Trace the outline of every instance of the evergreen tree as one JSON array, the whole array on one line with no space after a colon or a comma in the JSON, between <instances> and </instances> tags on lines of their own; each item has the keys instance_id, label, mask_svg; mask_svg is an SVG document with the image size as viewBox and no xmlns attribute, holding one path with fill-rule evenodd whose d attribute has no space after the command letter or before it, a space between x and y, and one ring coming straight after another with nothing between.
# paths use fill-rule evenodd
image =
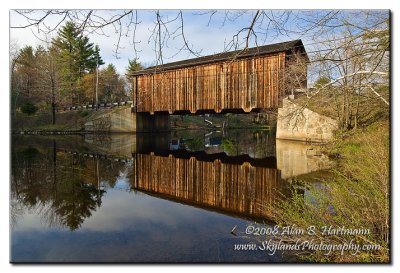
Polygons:
<instances>
[{"instance_id":1,"label":"evergreen tree","mask_svg":"<svg viewBox=\"0 0 400 273\"><path fill-rule=\"evenodd\" d=\"M133 89L134 87L132 74L137 71L144 69L143 65L139 62L137 58L133 59L128 59L128 67L126 70L126 74L125 74L128 80L129 92L129 97L132 97L133 95Z\"/></svg>"},{"instance_id":2,"label":"evergreen tree","mask_svg":"<svg viewBox=\"0 0 400 273\"><path fill-rule=\"evenodd\" d=\"M100 49L98 45L97 44L94 48L93 57L93 61L96 68L96 64L97 66L98 67L105 64L105 63L102 59L100 55Z\"/></svg>"},{"instance_id":3,"label":"evergreen tree","mask_svg":"<svg viewBox=\"0 0 400 273\"><path fill-rule=\"evenodd\" d=\"M325 76L322 76L318 78L314 84L314 87L317 88L321 88L331 82L331 79Z\"/></svg>"},{"instance_id":4,"label":"evergreen tree","mask_svg":"<svg viewBox=\"0 0 400 273\"><path fill-rule=\"evenodd\" d=\"M58 32L58 37L53 40L54 45L59 48L60 54L59 62L62 68L63 87L63 91L65 95L69 96L72 104L77 103L81 103L83 100L83 90L82 77L86 74L96 69L96 65L100 65L104 63L100 56L100 51L98 47L94 47L93 43L89 43L89 37L83 36L78 27L72 22L67 22Z\"/></svg>"},{"instance_id":5,"label":"evergreen tree","mask_svg":"<svg viewBox=\"0 0 400 273\"><path fill-rule=\"evenodd\" d=\"M143 67L139 61L138 63L138 59L134 58L136 59L128 59L128 67L126 71L126 76L129 78L131 74L135 72L143 69Z\"/></svg>"}]
</instances>

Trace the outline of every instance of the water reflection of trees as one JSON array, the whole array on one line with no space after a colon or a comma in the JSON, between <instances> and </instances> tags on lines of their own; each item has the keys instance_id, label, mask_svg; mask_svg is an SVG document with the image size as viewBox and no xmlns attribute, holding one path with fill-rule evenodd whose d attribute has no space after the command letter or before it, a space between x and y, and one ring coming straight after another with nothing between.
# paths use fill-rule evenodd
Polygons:
<instances>
[{"instance_id":1,"label":"water reflection of trees","mask_svg":"<svg viewBox=\"0 0 400 273\"><path fill-rule=\"evenodd\" d=\"M53 140L51 145L28 146L24 145L13 145L12 160L11 201L11 215L13 223L26 209L37 212L49 226L55 226L68 227L71 231L80 228L85 219L91 216L94 211L101 206L101 199L105 192L101 184L106 184L113 188L119 174L127 168L123 163L100 159L95 157L91 158L86 158L81 155L67 153L57 150L57 143Z\"/></svg>"},{"instance_id":2,"label":"water reflection of trees","mask_svg":"<svg viewBox=\"0 0 400 273\"><path fill-rule=\"evenodd\" d=\"M89 217L101 206L102 198L108 188L117 189L117 181L122 180L129 181L127 190L136 189L133 181L146 177L158 168L152 167L136 170L136 179L132 178L135 171L133 161L124 162L116 161L114 151L103 151L97 147L93 148L93 143L87 143L76 137L60 137L56 138L39 136L31 137L13 137L12 154L11 214L13 222L17 222L17 217L28 210L33 214L37 214L50 226L66 227L72 230L80 228L85 220ZM275 153L275 140L271 131L257 131L230 130L222 132L206 132L202 131L186 132L175 132L169 139L168 135L155 138L142 137L137 139L137 147L147 151L168 151L170 138L183 139L183 148L190 152L198 150L206 152L198 154L199 160L212 161L216 158L221 159L224 166L231 164L226 162L227 158L220 158L218 154L223 152L238 165L244 162L252 162L261 169L267 164L271 164L270 168L275 169L276 164L271 161ZM250 181L255 181L255 168L247 166L242 167L232 166L233 169L237 168L245 170L246 176L249 168L251 175ZM242 177L236 183L234 178L230 178L226 181L235 184L225 188L230 189L236 185L242 185ZM200 188L213 182L212 178L204 177L206 181L201 185L197 183ZM185 158L193 156L178 153L173 162L184 162L179 159L179 154ZM187 165L188 171L196 171L194 163L197 159ZM220 171L219 163L208 163ZM170 164L160 167L161 172L167 172L163 168L167 168ZM256 188L249 187L243 196ZM249 155L250 159L245 157L241 159L240 155ZM194 175L186 173L185 177L194 177ZM263 181L262 185L266 184L266 175ZM195 163L201 166L207 163ZM258 165L266 159L265 164ZM233 170L225 170L230 174ZM210 169L210 175L215 172ZM167 177L166 182L172 180ZM212 159L213 154L218 155ZM202 190L197 193L202 195ZM212 156L207 159L208 154ZM270 180L275 181L275 177Z\"/></svg>"}]
</instances>

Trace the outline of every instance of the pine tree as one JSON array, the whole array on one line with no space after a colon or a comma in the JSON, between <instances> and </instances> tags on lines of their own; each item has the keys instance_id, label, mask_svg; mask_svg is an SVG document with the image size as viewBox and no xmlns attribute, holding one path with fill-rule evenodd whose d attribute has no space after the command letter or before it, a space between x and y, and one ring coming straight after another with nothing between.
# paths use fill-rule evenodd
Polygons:
<instances>
[{"instance_id":1,"label":"pine tree","mask_svg":"<svg viewBox=\"0 0 400 273\"><path fill-rule=\"evenodd\" d=\"M104 63L100 56L100 50L98 46L94 47L93 43L89 43L89 37L83 36L78 27L72 22L67 22L58 32L58 37L52 41L54 45L59 48L60 54L59 62L62 68L63 87L63 91L65 95L69 96L72 104L77 103L81 103L83 99L83 88L82 79L84 75L95 70L98 65L102 65Z\"/></svg>"},{"instance_id":2,"label":"pine tree","mask_svg":"<svg viewBox=\"0 0 400 273\"><path fill-rule=\"evenodd\" d=\"M132 97L134 89L133 91L134 86L133 82L133 78L132 74L137 71L144 69L144 68L137 58L133 58L135 59L128 59L128 67L125 74L128 80L129 90L129 96Z\"/></svg>"},{"instance_id":3,"label":"pine tree","mask_svg":"<svg viewBox=\"0 0 400 273\"><path fill-rule=\"evenodd\" d=\"M139 61L135 58L136 59L128 59L128 67L126 71L126 76L129 78L131 74L135 72L143 69L143 67Z\"/></svg>"}]
</instances>

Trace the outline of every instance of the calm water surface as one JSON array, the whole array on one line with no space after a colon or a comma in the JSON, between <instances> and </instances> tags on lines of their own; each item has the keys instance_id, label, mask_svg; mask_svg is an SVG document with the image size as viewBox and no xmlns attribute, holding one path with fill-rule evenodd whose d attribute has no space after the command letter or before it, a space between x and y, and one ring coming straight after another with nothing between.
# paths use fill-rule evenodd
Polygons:
<instances>
[{"instance_id":1,"label":"calm water surface","mask_svg":"<svg viewBox=\"0 0 400 273\"><path fill-rule=\"evenodd\" d=\"M232 130L228 132L176 131L167 134L59 136L16 136L12 138L12 158L10 207L11 223L11 262L280 262L292 259L279 253L270 256L261 251L234 251L235 244L252 242L256 239L246 237L244 231L250 223L268 227L274 214L272 206L280 193L290 195L287 179L293 176L329 167L329 160L305 144L276 140L271 132L265 131ZM235 226L234 234L230 233Z\"/></svg>"}]
</instances>

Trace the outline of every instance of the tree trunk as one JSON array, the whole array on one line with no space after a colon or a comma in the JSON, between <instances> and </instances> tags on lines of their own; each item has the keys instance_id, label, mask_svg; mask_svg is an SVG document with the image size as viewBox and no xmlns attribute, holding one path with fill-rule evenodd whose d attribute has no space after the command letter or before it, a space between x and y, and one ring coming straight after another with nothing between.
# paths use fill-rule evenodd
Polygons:
<instances>
[{"instance_id":1,"label":"tree trunk","mask_svg":"<svg viewBox=\"0 0 400 273\"><path fill-rule=\"evenodd\" d=\"M56 110L55 93L55 85L54 80L55 82L54 75L54 71L52 66L51 76L50 74L51 83L52 101L51 103L52 107L52 124L54 125L56 122Z\"/></svg>"},{"instance_id":2,"label":"tree trunk","mask_svg":"<svg viewBox=\"0 0 400 273\"><path fill-rule=\"evenodd\" d=\"M56 122L56 107L54 101L52 104L52 124L54 125Z\"/></svg>"}]
</instances>

